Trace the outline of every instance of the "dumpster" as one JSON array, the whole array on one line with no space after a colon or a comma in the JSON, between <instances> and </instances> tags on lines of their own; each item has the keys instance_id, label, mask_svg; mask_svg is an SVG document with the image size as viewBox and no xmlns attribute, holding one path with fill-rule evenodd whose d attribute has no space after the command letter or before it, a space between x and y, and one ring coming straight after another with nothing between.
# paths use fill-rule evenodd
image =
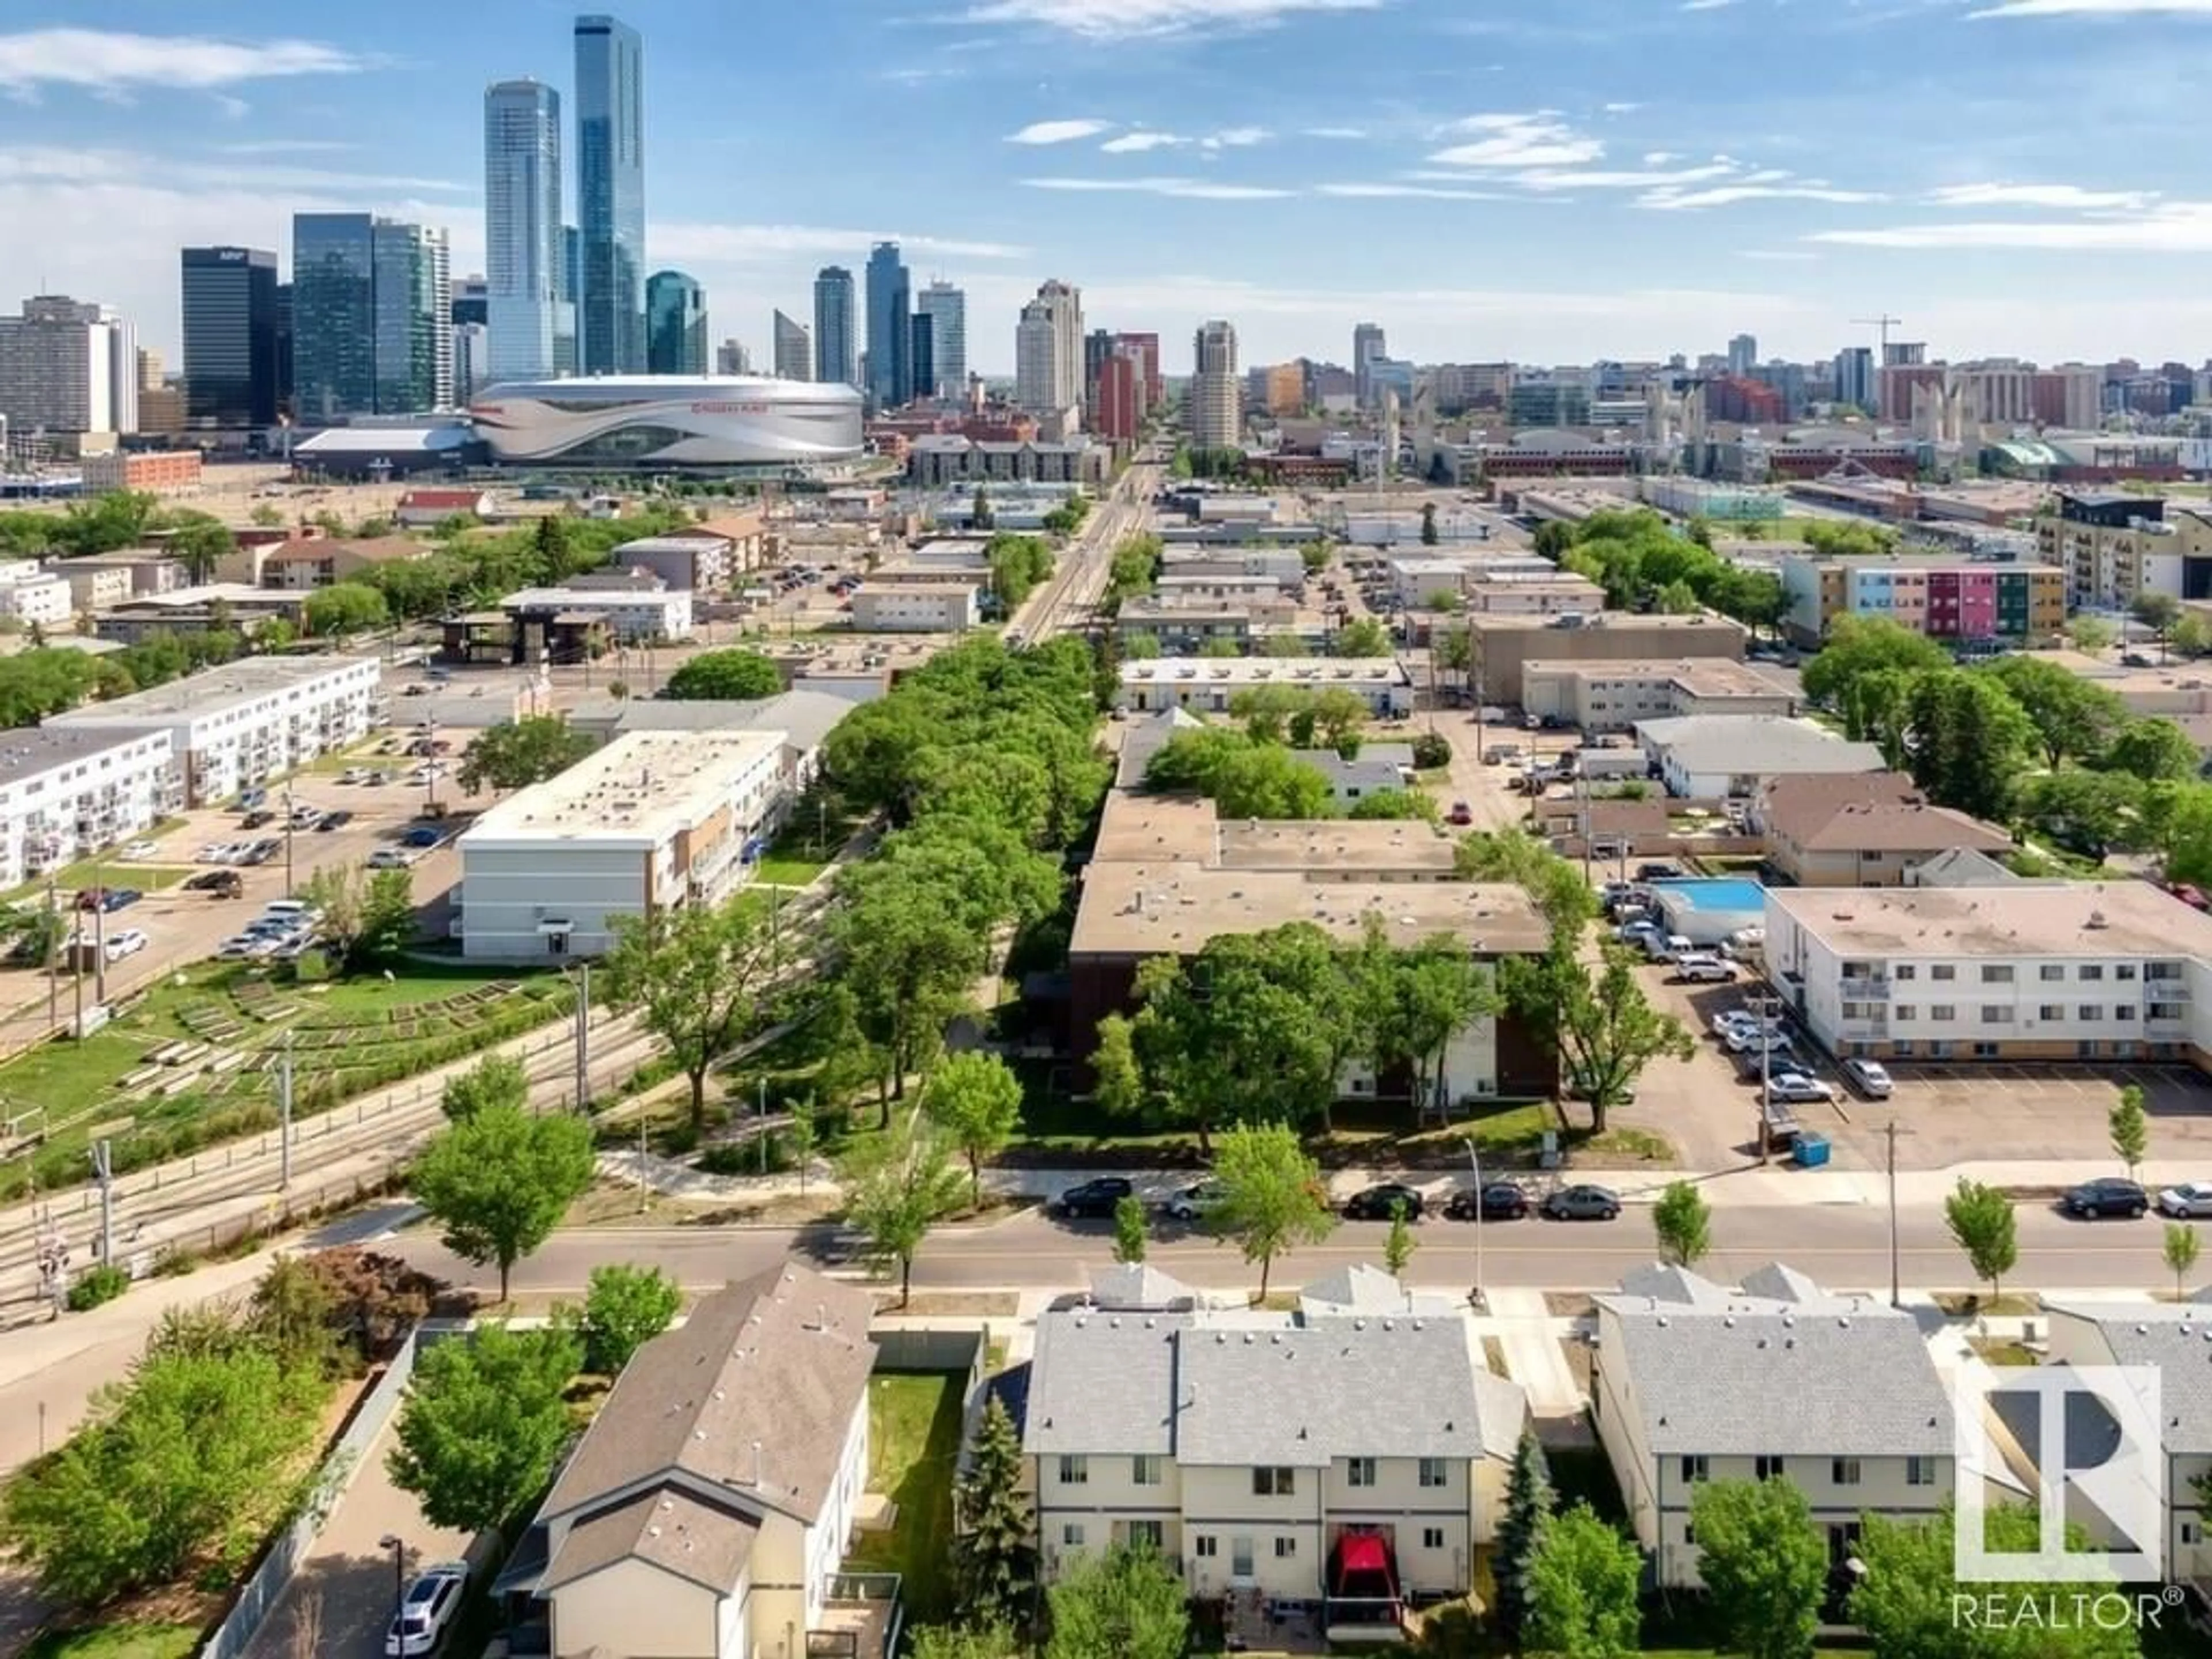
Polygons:
<instances>
[{"instance_id":1,"label":"dumpster","mask_svg":"<svg viewBox=\"0 0 2212 1659\"><path fill-rule=\"evenodd\" d=\"M1830 1143L1825 1135L1811 1131L1801 1131L1796 1139L1795 1158L1799 1166L1808 1168L1824 1166L1828 1164L1830 1156Z\"/></svg>"}]
</instances>

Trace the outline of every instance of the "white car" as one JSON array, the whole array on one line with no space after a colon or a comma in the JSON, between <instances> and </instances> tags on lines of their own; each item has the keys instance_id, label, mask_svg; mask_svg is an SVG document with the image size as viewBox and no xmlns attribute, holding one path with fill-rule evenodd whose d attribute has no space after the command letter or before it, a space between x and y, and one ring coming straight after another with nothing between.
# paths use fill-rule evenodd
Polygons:
<instances>
[{"instance_id":1,"label":"white car","mask_svg":"<svg viewBox=\"0 0 2212 1659\"><path fill-rule=\"evenodd\" d=\"M1779 1049L1789 1047L1789 1035L1778 1024L1760 1025L1748 1024L1737 1027L1723 1035L1723 1042L1732 1053L1755 1053L1763 1047Z\"/></svg>"},{"instance_id":2,"label":"white car","mask_svg":"<svg viewBox=\"0 0 2212 1659\"><path fill-rule=\"evenodd\" d=\"M1804 1073L1791 1072L1771 1076L1767 1085L1767 1097L1770 1103L1789 1103L1832 1102L1836 1097L1833 1085Z\"/></svg>"},{"instance_id":3,"label":"white car","mask_svg":"<svg viewBox=\"0 0 2212 1659\"><path fill-rule=\"evenodd\" d=\"M127 928L106 937L104 948L106 958L111 962L118 961L143 951L150 942L145 932L137 928Z\"/></svg>"},{"instance_id":4,"label":"white car","mask_svg":"<svg viewBox=\"0 0 2212 1659\"><path fill-rule=\"evenodd\" d=\"M465 1563L453 1561L428 1568L410 1583L389 1624L384 1650L386 1659L417 1659L435 1650L463 1601L471 1573Z\"/></svg>"},{"instance_id":5,"label":"white car","mask_svg":"<svg viewBox=\"0 0 2212 1659\"><path fill-rule=\"evenodd\" d=\"M1848 1081L1869 1098L1881 1099L1888 1098L1893 1093L1893 1085L1892 1078L1879 1062L1853 1056L1842 1061L1840 1068Z\"/></svg>"},{"instance_id":6,"label":"white car","mask_svg":"<svg viewBox=\"0 0 2212 1659\"><path fill-rule=\"evenodd\" d=\"M2162 1214L2177 1218L2212 1218L2212 1182L2190 1182L2161 1190L2157 1196L2157 1206Z\"/></svg>"},{"instance_id":7,"label":"white car","mask_svg":"<svg viewBox=\"0 0 2212 1659\"><path fill-rule=\"evenodd\" d=\"M144 840L138 840L127 843L121 850L121 855L124 859L131 860L152 859L159 856L160 850L156 843Z\"/></svg>"},{"instance_id":8,"label":"white car","mask_svg":"<svg viewBox=\"0 0 2212 1659\"><path fill-rule=\"evenodd\" d=\"M1732 983L1738 976L1738 970L1735 965L1717 957L1693 955L1678 957L1675 962L1675 977L1687 983Z\"/></svg>"},{"instance_id":9,"label":"white car","mask_svg":"<svg viewBox=\"0 0 2212 1659\"><path fill-rule=\"evenodd\" d=\"M339 776L338 782L343 785L356 785L365 782L369 775L368 769L359 767L351 767L345 769Z\"/></svg>"},{"instance_id":10,"label":"white car","mask_svg":"<svg viewBox=\"0 0 2212 1659\"><path fill-rule=\"evenodd\" d=\"M376 848L366 860L367 867L373 870L407 869L416 861L417 855L410 849L389 847Z\"/></svg>"}]
</instances>

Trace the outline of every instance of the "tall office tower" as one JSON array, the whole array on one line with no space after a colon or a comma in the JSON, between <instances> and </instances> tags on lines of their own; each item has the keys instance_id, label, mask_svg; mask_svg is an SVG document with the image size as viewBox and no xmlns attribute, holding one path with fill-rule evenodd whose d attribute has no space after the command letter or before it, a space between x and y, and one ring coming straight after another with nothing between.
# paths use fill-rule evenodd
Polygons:
<instances>
[{"instance_id":1,"label":"tall office tower","mask_svg":"<svg viewBox=\"0 0 2212 1659\"><path fill-rule=\"evenodd\" d=\"M130 434L139 431L138 399L143 377L133 326L104 307L59 295L25 299L20 317L0 317L0 425L17 433Z\"/></svg>"},{"instance_id":2,"label":"tall office tower","mask_svg":"<svg viewBox=\"0 0 2212 1659\"><path fill-rule=\"evenodd\" d=\"M896 242L886 241L876 244L867 262L866 349L868 355L866 391L869 403L876 412L885 412L910 401L910 278Z\"/></svg>"},{"instance_id":3,"label":"tall office tower","mask_svg":"<svg viewBox=\"0 0 2212 1659\"><path fill-rule=\"evenodd\" d=\"M807 327L778 310L774 313L772 326L774 372L776 379L805 382L813 378L810 366L814 361L815 342L811 341Z\"/></svg>"},{"instance_id":4,"label":"tall office tower","mask_svg":"<svg viewBox=\"0 0 2212 1659\"><path fill-rule=\"evenodd\" d=\"M456 325L489 325L488 304L489 285L482 275L476 273L454 281L449 319Z\"/></svg>"},{"instance_id":5,"label":"tall office tower","mask_svg":"<svg viewBox=\"0 0 2212 1659\"><path fill-rule=\"evenodd\" d=\"M717 348L715 356L715 374L724 375L744 375L751 373L750 350L738 339L732 337L725 340ZM809 374L797 378L811 378L811 365Z\"/></svg>"},{"instance_id":6,"label":"tall office tower","mask_svg":"<svg viewBox=\"0 0 2212 1659\"><path fill-rule=\"evenodd\" d=\"M1053 278L1040 286L1036 297L1023 307L1017 330L1016 356L1017 402L1034 413L1059 412L1083 407L1083 320L1079 290Z\"/></svg>"},{"instance_id":7,"label":"tall office tower","mask_svg":"<svg viewBox=\"0 0 2212 1659\"><path fill-rule=\"evenodd\" d=\"M921 290L915 302L916 313L933 319L934 376L931 386L916 386L917 395L933 396L942 400L957 402L964 394L969 371L965 339L965 291L938 278Z\"/></svg>"},{"instance_id":8,"label":"tall office tower","mask_svg":"<svg viewBox=\"0 0 2212 1659\"><path fill-rule=\"evenodd\" d=\"M576 161L583 269L577 298L581 372L587 374L640 373L647 367L641 40L635 30L608 15L581 15L574 21Z\"/></svg>"},{"instance_id":9,"label":"tall office tower","mask_svg":"<svg viewBox=\"0 0 2212 1659\"><path fill-rule=\"evenodd\" d=\"M374 264L375 411L380 414L406 414L451 409L454 403L453 345L449 319L452 307L449 245L445 230L380 218L374 226Z\"/></svg>"},{"instance_id":10,"label":"tall office tower","mask_svg":"<svg viewBox=\"0 0 2212 1659\"><path fill-rule=\"evenodd\" d=\"M232 246L185 248L181 254L181 321L187 422L193 426L216 428L265 427L275 423L278 410L276 255L270 252Z\"/></svg>"},{"instance_id":11,"label":"tall office tower","mask_svg":"<svg viewBox=\"0 0 2212 1659\"><path fill-rule=\"evenodd\" d=\"M578 228L569 224L561 231L560 307L556 314L554 354L556 374L565 377L578 374L580 357L579 338L584 261L582 234Z\"/></svg>"},{"instance_id":12,"label":"tall office tower","mask_svg":"<svg viewBox=\"0 0 2212 1659\"><path fill-rule=\"evenodd\" d=\"M1756 337L1745 333L1732 337L1728 344L1727 357L1729 373L1734 375L1746 375L1759 360Z\"/></svg>"},{"instance_id":13,"label":"tall office tower","mask_svg":"<svg viewBox=\"0 0 2212 1659\"><path fill-rule=\"evenodd\" d=\"M1202 324L1194 337L1194 374L1188 395L1187 427L1194 447L1216 449L1238 447L1242 435L1241 387L1237 368L1237 341L1234 329L1227 321L1215 320Z\"/></svg>"},{"instance_id":14,"label":"tall office tower","mask_svg":"<svg viewBox=\"0 0 2212 1659\"><path fill-rule=\"evenodd\" d=\"M1385 331L1380 324L1362 323L1356 325L1352 336L1352 355L1356 401L1363 408L1370 406L1375 399L1368 368L1370 359L1387 356Z\"/></svg>"},{"instance_id":15,"label":"tall office tower","mask_svg":"<svg viewBox=\"0 0 2212 1659\"><path fill-rule=\"evenodd\" d=\"M1095 406L1089 426L1095 434L1118 442L1133 442L1139 434L1143 419L1145 392L1142 362L1134 353L1117 349L1101 366L1096 383Z\"/></svg>"},{"instance_id":16,"label":"tall office tower","mask_svg":"<svg viewBox=\"0 0 2212 1659\"><path fill-rule=\"evenodd\" d=\"M573 306L565 301L559 97L553 88L533 80L496 82L487 90L485 106L485 214L490 372L495 380L538 380L556 374L556 336L574 334Z\"/></svg>"},{"instance_id":17,"label":"tall office tower","mask_svg":"<svg viewBox=\"0 0 2212 1659\"><path fill-rule=\"evenodd\" d=\"M1160 368L1159 338L1156 332L1121 332L1115 337L1121 349L1135 356L1142 367L1145 388L1145 401L1146 409L1158 409L1164 402L1164 386Z\"/></svg>"},{"instance_id":18,"label":"tall office tower","mask_svg":"<svg viewBox=\"0 0 2212 1659\"><path fill-rule=\"evenodd\" d=\"M1093 329L1084 334L1082 345L1084 407L1086 429L1096 431L1098 427L1100 377L1106 363L1116 349L1114 333L1103 329Z\"/></svg>"},{"instance_id":19,"label":"tall office tower","mask_svg":"<svg viewBox=\"0 0 2212 1659\"><path fill-rule=\"evenodd\" d=\"M813 286L813 341L815 351L813 379L826 383L860 386L855 356L855 300L854 278L848 269L830 265L819 270Z\"/></svg>"},{"instance_id":20,"label":"tall office tower","mask_svg":"<svg viewBox=\"0 0 2212 1659\"><path fill-rule=\"evenodd\" d=\"M703 290L695 278L673 270L655 273L647 283L647 307L648 319L647 370L655 374L703 375L708 368L708 325Z\"/></svg>"},{"instance_id":21,"label":"tall office tower","mask_svg":"<svg viewBox=\"0 0 2212 1659\"><path fill-rule=\"evenodd\" d=\"M327 424L355 415L413 413L452 407L454 395L449 255L444 231L356 213L305 213L294 216L293 417L306 425Z\"/></svg>"},{"instance_id":22,"label":"tall office tower","mask_svg":"<svg viewBox=\"0 0 2212 1659\"><path fill-rule=\"evenodd\" d=\"M1873 410L1875 398L1874 352L1869 347L1844 347L1837 353L1834 367L1835 394L1837 403L1852 404L1864 410Z\"/></svg>"},{"instance_id":23,"label":"tall office tower","mask_svg":"<svg viewBox=\"0 0 2212 1659\"><path fill-rule=\"evenodd\" d=\"M163 357L158 350L142 347L136 351L137 384L141 391L161 389L165 382L165 364Z\"/></svg>"},{"instance_id":24,"label":"tall office tower","mask_svg":"<svg viewBox=\"0 0 2212 1659\"><path fill-rule=\"evenodd\" d=\"M294 284L280 281L274 289L272 362L278 419L283 421L293 419L292 393L295 336Z\"/></svg>"},{"instance_id":25,"label":"tall office tower","mask_svg":"<svg viewBox=\"0 0 2212 1659\"><path fill-rule=\"evenodd\" d=\"M452 325L450 331L455 406L466 408L478 391L491 384L489 354L489 327L484 323L471 322Z\"/></svg>"},{"instance_id":26,"label":"tall office tower","mask_svg":"<svg viewBox=\"0 0 2212 1659\"><path fill-rule=\"evenodd\" d=\"M935 319L930 313L917 310L909 317L909 383L916 398L934 398L937 381L935 351Z\"/></svg>"}]
</instances>

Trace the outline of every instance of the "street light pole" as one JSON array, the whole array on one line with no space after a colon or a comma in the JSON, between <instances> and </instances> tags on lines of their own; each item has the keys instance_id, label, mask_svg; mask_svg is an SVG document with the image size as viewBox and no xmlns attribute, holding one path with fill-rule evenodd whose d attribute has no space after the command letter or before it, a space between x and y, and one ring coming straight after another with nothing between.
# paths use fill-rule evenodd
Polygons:
<instances>
[{"instance_id":1,"label":"street light pole","mask_svg":"<svg viewBox=\"0 0 2212 1659\"><path fill-rule=\"evenodd\" d=\"M392 1552L394 1574L394 1615L396 1619L403 1608L404 1601L404 1541L396 1534L387 1534L380 1538L379 1547Z\"/></svg>"},{"instance_id":2,"label":"street light pole","mask_svg":"<svg viewBox=\"0 0 2212 1659\"><path fill-rule=\"evenodd\" d=\"M1470 1136L1468 1147L1474 1183L1474 1300L1479 1305L1485 1304L1483 1237L1483 1177L1478 1143Z\"/></svg>"},{"instance_id":3,"label":"street light pole","mask_svg":"<svg viewBox=\"0 0 2212 1659\"><path fill-rule=\"evenodd\" d=\"M289 1190L291 1179L292 1137L294 1103L293 1030L288 1028L283 1034L280 1057L278 1078L278 1103L280 1120L280 1190Z\"/></svg>"},{"instance_id":4,"label":"street light pole","mask_svg":"<svg viewBox=\"0 0 2212 1659\"><path fill-rule=\"evenodd\" d=\"M295 805L293 785L289 779L284 786L283 800L286 816L284 839L285 863L285 895L288 899L295 896L295 868L294 852Z\"/></svg>"},{"instance_id":5,"label":"street light pole","mask_svg":"<svg viewBox=\"0 0 2212 1659\"><path fill-rule=\"evenodd\" d=\"M1910 1133L1901 1128L1893 1116L1884 1127L1887 1194L1891 1291L1891 1306L1901 1309L1899 1224L1897 1182L1897 1139L1901 1133Z\"/></svg>"},{"instance_id":6,"label":"street light pole","mask_svg":"<svg viewBox=\"0 0 2212 1659\"><path fill-rule=\"evenodd\" d=\"M590 983L590 963L580 963L580 982L577 996L574 1026L575 1103L579 1114L587 1110L589 1097L588 1071L589 1055Z\"/></svg>"}]
</instances>

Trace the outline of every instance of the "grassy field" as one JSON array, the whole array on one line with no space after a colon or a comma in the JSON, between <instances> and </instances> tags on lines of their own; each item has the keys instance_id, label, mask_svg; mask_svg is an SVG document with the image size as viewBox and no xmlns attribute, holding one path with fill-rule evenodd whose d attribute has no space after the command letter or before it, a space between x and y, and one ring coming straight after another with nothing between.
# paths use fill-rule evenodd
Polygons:
<instances>
[{"instance_id":1,"label":"grassy field","mask_svg":"<svg viewBox=\"0 0 2212 1659\"><path fill-rule=\"evenodd\" d=\"M54 884L64 906L71 892L96 884L118 889L128 888L145 891L157 890L179 884L194 872L190 867L121 864L112 861L84 860L62 867L54 872ZM43 878L16 889L6 896L4 902L29 905L43 904L46 890L46 881Z\"/></svg>"},{"instance_id":2,"label":"grassy field","mask_svg":"<svg viewBox=\"0 0 2212 1659\"><path fill-rule=\"evenodd\" d=\"M871 1456L868 1491L885 1494L897 1505L896 1526L889 1533L866 1535L848 1564L854 1571L894 1571L902 1575L902 1594L911 1622L939 1623L951 1614L953 1600L950 1550L952 1530L951 1496L962 1431L962 1379L951 1373L878 1374L869 1380Z\"/></svg>"},{"instance_id":3,"label":"grassy field","mask_svg":"<svg viewBox=\"0 0 2212 1659\"><path fill-rule=\"evenodd\" d=\"M792 856L772 852L759 859L755 866L754 879L757 883L803 888L813 882L829 866L829 860Z\"/></svg>"},{"instance_id":4,"label":"grassy field","mask_svg":"<svg viewBox=\"0 0 2212 1659\"><path fill-rule=\"evenodd\" d=\"M120 1624L42 1632L22 1650L22 1659L182 1659L195 1650L199 1629L187 1625Z\"/></svg>"}]
</instances>

